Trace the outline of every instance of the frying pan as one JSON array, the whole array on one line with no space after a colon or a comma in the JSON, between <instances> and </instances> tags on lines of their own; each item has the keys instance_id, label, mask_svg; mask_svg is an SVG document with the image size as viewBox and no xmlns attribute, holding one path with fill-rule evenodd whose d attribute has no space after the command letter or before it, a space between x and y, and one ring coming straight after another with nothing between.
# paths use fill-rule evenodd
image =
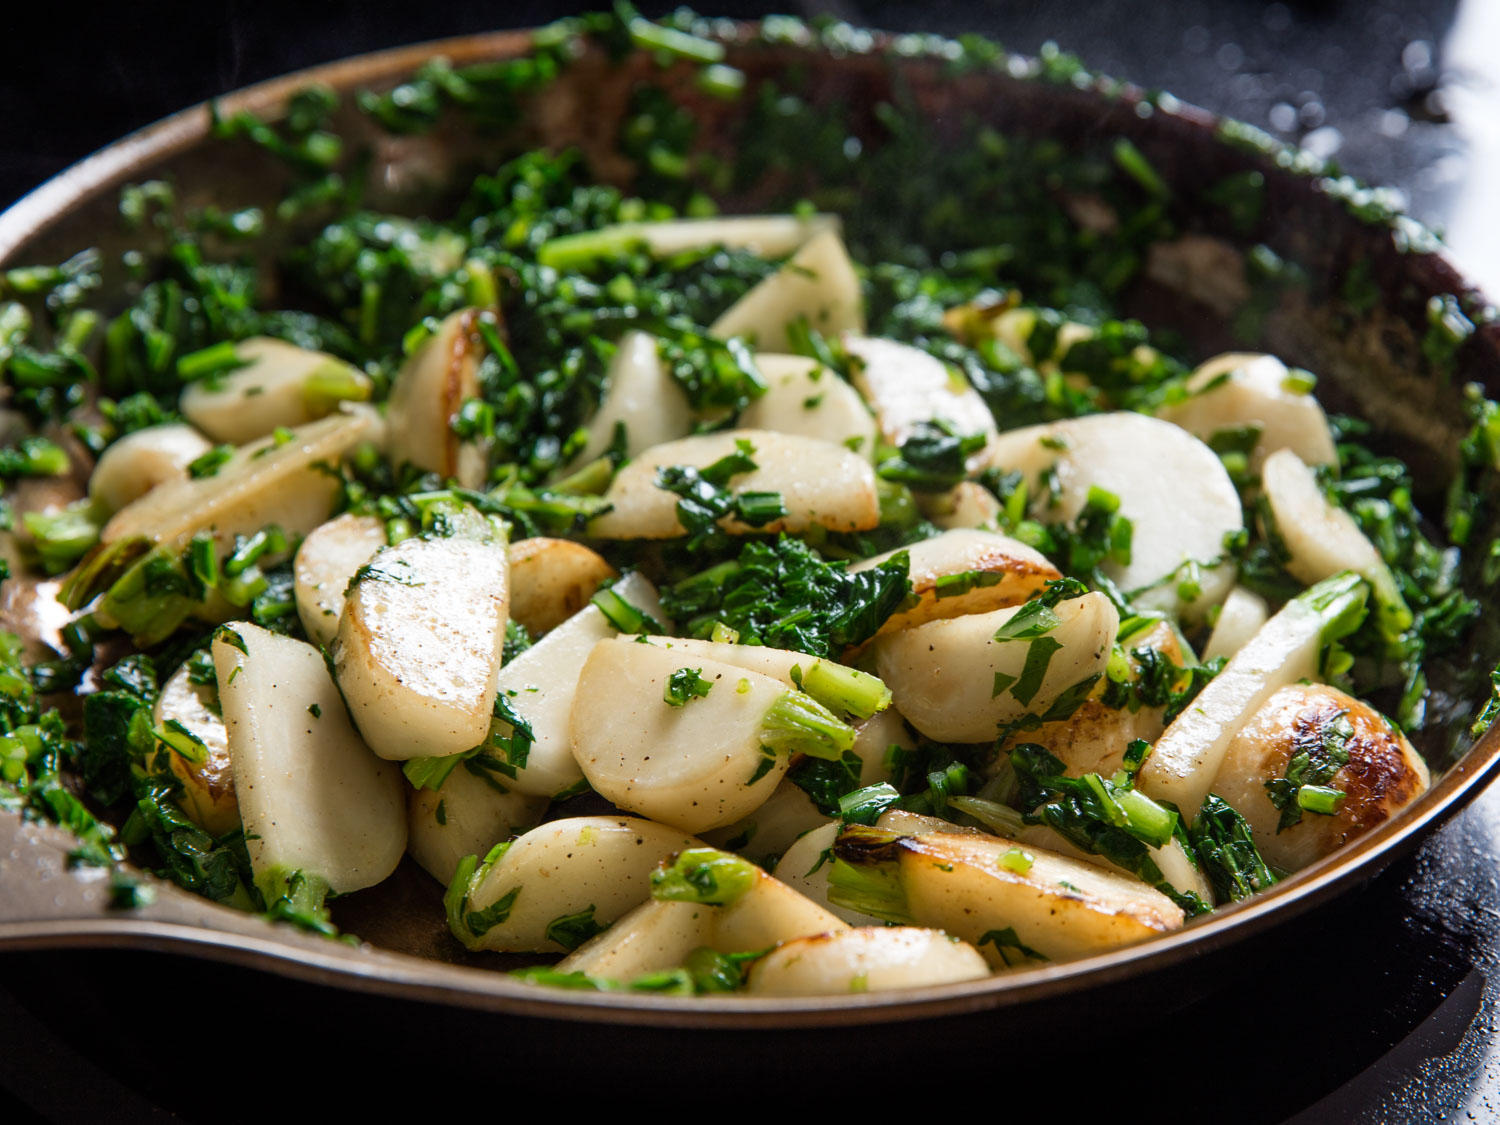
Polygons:
<instances>
[{"instance_id":1,"label":"frying pan","mask_svg":"<svg viewBox=\"0 0 1500 1125\"><path fill-rule=\"evenodd\" d=\"M1423 744L1437 780L1413 806L1270 891L1141 945L956 986L811 999L684 998L539 989L492 970L516 961L465 952L446 932L440 888L408 861L387 884L335 904L338 925L366 939L360 946L311 937L154 882L155 901L127 912L110 910L107 882L98 871L69 868L70 835L0 813L0 949L131 948L210 958L341 989L522 1016L683 1028L831 1027L969 1015L1000 1007L1036 1006L1091 990L1139 986L1167 971L1199 970L1225 951L1367 881L1460 809L1500 770L1500 728L1474 742ZM1371 422L1377 442L1409 460L1419 481L1445 481L1453 473L1457 443L1466 428L1460 388L1471 380L1500 391L1500 324L1484 323L1458 351L1451 378L1434 378L1420 361L1428 300L1446 295L1477 299L1452 264L1408 220L1357 218L1319 162L1246 137L1201 110L1097 78L1049 82L1022 59L982 72L953 75L941 59L891 51L879 35L862 44L763 45L746 24L726 30L730 63L746 71L752 83L796 65L806 75L812 97L869 107L899 84L939 133L975 116L1005 132L1048 136L1072 147L1125 136L1150 160L1179 200L1235 172L1260 171L1266 179L1266 218L1255 237L1308 270L1306 289L1272 309L1262 325L1261 347L1320 374L1320 398ZM208 107L199 105L129 136L64 172L0 214L0 267L59 260L90 244L118 257L117 189L124 183L169 177L185 203L237 207L277 199L281 175L254 151L212 142ZM633 84L649 76L695 98L687 70L661 71L644 55L615 62L591 51L527 108L526 126L539 144L581 146L606 176L628 176L611 146ZM429 136L394 139L377 134L344 100L337 129L372 146L369 203L412 211L441 204L446 179L490 153L492 141L447 119ZM392 87L436 53L458 65L517 57L529 50L529 33L476 35L362 56L257 85L220 100L221 111L276 115L298 88L317 81L343 93ZM1182 333L1195 351L1223 350L1231 341L1227 309L1203 304L1204 277L1150 268L1130 299L1130 311ZM1500 659L1500 632L1488 612L1466 652L1433 672L1434 706L1451 731L1476 704L1464 678ZM1353 263L1365 263L1382 296L1352 325L1330 296ZM1190 230L1237 263L1251 242L1204 215L1189 215ZM698 98L706 136L727 136L740 104Z\"/></svg>"}]
</instances>

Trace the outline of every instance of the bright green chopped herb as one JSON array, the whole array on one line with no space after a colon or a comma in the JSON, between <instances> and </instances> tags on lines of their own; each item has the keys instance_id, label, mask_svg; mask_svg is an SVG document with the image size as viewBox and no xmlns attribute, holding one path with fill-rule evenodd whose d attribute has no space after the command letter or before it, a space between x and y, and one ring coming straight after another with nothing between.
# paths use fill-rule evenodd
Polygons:
<instances>
[{"instance_id":1,"label":"bright green chopped herb","mask_svg":"<svg viewBox=\"0 0 1500 1125\"><path fill-rule=\"evenodd\" d=\"M671 707L680 708L693 699L707 697L714 683L701 677L702 669L682 668L674 672L668 677L663 695L664 701Z\"/></svg>"}]
</instances>

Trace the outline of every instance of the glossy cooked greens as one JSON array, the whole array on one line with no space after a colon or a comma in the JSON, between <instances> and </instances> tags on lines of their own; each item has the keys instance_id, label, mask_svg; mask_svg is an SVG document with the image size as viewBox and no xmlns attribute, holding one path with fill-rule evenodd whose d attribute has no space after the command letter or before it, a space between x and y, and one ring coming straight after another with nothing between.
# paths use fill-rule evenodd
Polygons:
<instances>
[{"instance_id":1,"label":"glossy cooked greens","mask_svg":"<svg viewBox=\"0 0 1500 1125\"><path fill-rule=\"evenodd\" d=\"M691 25L657 28L624 11L543 32L537 58L458 71L436 61L400 90L361 98L360 109L398 135L431 127L449 108L493 125L569 59L578 33L621 53L632 44L706 63L700 82L709 95L752 99L742 151L732 166L695 148L695 119L651 82L637 86L618 144L641 168L631 192L598 184L579 153L521 152L479 176L447 219L415 219L362 209L357 157L326 127L332 96L309 90L277 125L232 117L218 126L226 140L260 145L291 168L295 185L275 212L184 213L161 182L126 189L121 215L166 249L121 263L135 278L127 308L94 309L101 262L87 252L54 269L10 271L0 325L12 408L40 427L55 423L96 453L125 434L175 418L182 388L226 377L242 362L228 343L261 334L326 351L358 367L382 401L403 361L439 330L439 318L471 306L498 306L500 318L482 326L476 393L455 411L452 430L488 450L483 487L458 487L358 446L340 470L341 504L384 521L392 539L442 522L447 504L505 521L520 535L582 533L622 452L581 467L570 464L623 332L648 330L692 410L722 426L766 388L745 342L713 340L707 326L779 264L746 251L717 249L658 255L631 239L589 240L594 231L714 210L711 195L776 182L784 205L839 212L862 277L871 335L906 341L953 365L1006 429L1113 408L1151 409L1178 396L1189 367L1172 342L1117 314L1150 244L1171 236L1175 221L1162 180L1128 141L1085 152L981 128L941 149L900 104L880 106L881 144L850 146L838 116L771 82L744 84ZM160 742L189 757L196 751L148 718L157 678L203 649L186 608L214 594L266 627L299 636L284 529L269 527L222 545L196 536L181 554L158 550L109 570L92 554L104 513L83 501L63 511L20 514L35 563L53 572L85 560L70 582L79 608L102 592L109 609L71 626L65 652L30 669L10 657L6 793L92 835L95 860L116 842L57 782L59 768L72 765L96 802L130 812L118 835L148 865L213 898L327 925L300 891L276 898L254 888L240 839L211 837L181 817ZM617 545L611 557L667 582L662 606L692 635L732 629L742 640L826 656L870 639L907 593L900 565L854 574L832 565L932 536L928 499L961 480L982 441L937 423L878 453L882 523L872 530L757 539L722 534L724 472L684 470L662 484L695 506L687 546ZM1414 618L1399 630L1372 613L1327 668L1359 696L1400 688L1390 708L1411 732L1427 722L1424 660L1460 644L1478 609L1457 584L1458 560L1417 513L1406 468L1346 439L1321 482L1381 551ZM1130 555L1132 530L1102 490L1075 520L1038 518L1019 474L992 469L977 482L994 497L997 525L1132 612L1101 566ZM894 804L951 817L951 797L1012 798L984 772L996 748L922 743L898 756ZM38 709L34 693L74 684L113 622L146 639L150 652L104 673L107 690L89 696L78 738ZM1227 811L1218 810L1191 842L1222 900L1264 885L1268 873ZM1262 518L1227 548L1248 587L1278 602L1301 590L1273 524ZM1476 425L1447 513L1451 541L1466 547L1494 460L1492 405L1475 399ZM1212 670L1171 671L1149 647L1142 672L1109 676L1116 706L1180 706ZM793 779L830 811L861 787L837 759L804 759ZM1034 309L1020 343L954 328L952 309ZM28 436L5 452L6 477L58 473L60 446ZM804 323L791 326L793 346L836 372L851 372L843 344ZM1112 806L1076 801L1066 814L1074 842L1098 838ZM266 307L261 240L278 228L299 232L274 259L279 307ZM1237 222L1257 211L1255 184L1237 179L1210 189ZM1102 226L1076 223L1068 203L1100 200L1120 221ZM1214 446L1248 495L1244 450L1226 437ZM976 40L949 54L954 68L992 65L993 55ZM229 453L219 446L189 466L195 477L213 477ZM1049 55L1043 74L1067 81L1072 63ZM1246 269L1285 272L1265 250ZM775 516L767 497L743 522ZM791 24L769 23L763 34L796 36ZM1339 421L1340 438L1357 438L1358 423Z\"/></svg>"}]
</instances>

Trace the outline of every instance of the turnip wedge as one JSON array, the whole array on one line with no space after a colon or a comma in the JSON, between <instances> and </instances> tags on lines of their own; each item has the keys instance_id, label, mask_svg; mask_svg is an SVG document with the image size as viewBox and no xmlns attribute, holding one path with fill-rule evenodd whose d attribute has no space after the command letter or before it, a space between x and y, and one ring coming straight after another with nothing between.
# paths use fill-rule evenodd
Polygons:
<instances>
[{"instance_id":1,"label":"turnip wedge","mask_svg":"<svg viewBox=\"0 0 1500 1125\"><path fill-rule=\"evenodd\" d=\"M457 536L446 538L413 538L380 550L351 582L332 651L334 670L357 726L380 757L399 760L460 754L483 743L490 730L508 618L508 568L505 544Z\"/></svg>"},{"instance_id":2,"label":"turnip wedge","mask_svg":"<svg viewBox=\"0 0 1500 1125\"><path fill-rule=\"evenodd\" d=\"M709 329L714 338L747 337L759 351L791 352L790 326L803 319L809 328L831 338L845 331L862 332L864 327L863 301L858 278L840 236L834 230L823 230L809 239L779 271L757 284L719 317Z\"/></svg>"},{"instance_id":3,"label":"turnip wedge","mask_svg":"<svg viewBox=\"0 0 1500 1125\"><path fill-rule=\"evenodd\" d=\"M597 816L551 820L514 840L496 844L482 860L474 854L459 862L445 898L451 932L469 948L516 952L564 952L578 944L559 939L560 931L575 936L585 924L595 933L650 897L650 876L660 862L675 853L702 846L701 842L671 827L638 818Z\"/></svg>"},{"instance_id":4,"label":"turnip wedge","mask_svg":"<svg viewBox=\"0 0 1500 1125\"><path fill-rule=\"evenodd\" d=\"M1360 576L1346 571L1322 581L1289 602L1255 634L1161 735L1139 773L1138 788L1155 800L1173 802L1185 818L1194 818L1212 787L1233 738L1278 689L1318 675L1320 655L1325 646L1353 632L1363 620L1369 588Z\"/></svg>"},{"instance_id":5,"label":"turnip wedge","mask_svg":"<svg viewBox=\"0 0 1500 1125\"><path fill-rule=\"evenodd\" d=\"M995 969L1083 956L1178 929L1184 914L1168 897L1134 877L1000 837L958 833L903 834L878 828L853 826L840 836L833 848L835 863L829 877L831 902L897 924L937 927L976 946Z\"/></svg>"},{"instance_id":6,"label":"turnip wedge","mask_svg":"<svg viewBox=\"0 0 1500 1125\"><path fill-rule=\"evenodd\" d=\"M767 802L795 752L836 760L853 747L857 732L814 699L764 674L624 637L598 642L583 667L572 710L573 751L592 788L619 806L692 833L731 824Z\"/></svg>"},{"instance_id":7,"label":"turnip wedge","mask_svg":"<svg viewBox=\"0 0 1500 1125\"><path fill-rule=\"evenodd\" d=\"M760 950L791 939L847 929L847 923L742 857L709 848L691 848L665 860L651 876L652 900L642 904L560 963L558 969L625 981L642 974L681 967L693 950L706 947L724 955Z\"/></svg>"},{"instance_id":8,"label":"turnip wedge","mask_svg":"<svg viewBox=\"0 0 1500 1125\"><path fill-rule=\"evenodd\" d=\"M662 539L690 536L690 546L720 530L730 534L800 532L816 526L835 531L865 530L878 526L880 515L874 472L868 460L830 441L760 430L734 430L682 439L649 449L619 471L603 497L613 508L590 522L589 535L609 539Z\"/></svg>"},{"instance_id":9,"label":"turnip wedge","mask_svg":"<svg viewBox=\"0 0 1500 1125\"><path fill-rule=\"evenodd\" d=\"M407 845L406 801L400 769L377 758L350 724L340 695L317 648L244 621L218 629L211 645L237 801L255 881L272 912L318 920L326 893L344 894L378 884L396 868Z\"/></svg>"},{"instance_id":10,"label":"turnip wedge","mask_svg":"<svg viewBox=\"0 0 1500 1125\"><path fill-rule=\"evenodd\" d=\"M228 350L227 358L240 366L189 383L180 397L180 411L192 424L215 441L241 444L272 433L277 427L295 427L331 414L342 401L366 402L373 393L369 376L346 362L324 352L307 349L270 337L256 337L233 344L219 344L211 351Z\"/></svg>"}]
</instances>

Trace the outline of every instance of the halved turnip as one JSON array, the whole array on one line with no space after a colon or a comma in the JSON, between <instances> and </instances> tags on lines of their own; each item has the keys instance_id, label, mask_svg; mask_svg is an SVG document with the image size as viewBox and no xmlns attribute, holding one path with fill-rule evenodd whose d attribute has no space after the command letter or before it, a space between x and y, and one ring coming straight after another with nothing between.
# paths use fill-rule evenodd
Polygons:
<instances>
[{"instance_id":1,"label":"halved turnip","mask_svg":"<svg viewBox=\"0 0 1500 1125\"><path fill-rule=\"evenodd\" d=\"M437 789L415 788L408 793L408 854L444 886L450 882L460 862L467 856L486 852L497 842L532 829L540 823L548 807L548 799L527 796L516 791L503 791L492 779L472 772L460 764Z\"/></svg>"},{"instance_id":2,"label":"halved turnip","mask_svg":"<svg viewBox=\"0 0 1500 1125\"><path fill-rule=\"evenodd\" d=\"M1083 956L1168 932L1183 925L1183 913L1169 898L1135 878L999 837L938 833L908 836L869 827L845 831L833 848L839 864L831 876L833 901L897 923L937 927L976 945L994 968Z\"/></svg>"},{"instance_id":3,"label":"halved turnip","mask_svg":"<svg viewBox=\"0 0 1500 1125\"><path fill-rule=\"evenodd\" d=\"M1092 490L1100 489L1118 499L1118 514L1133 521L1129 562L1106 560L1101 568L1139 607L1199 618L1226 597L1237 575L1235 563L1226 557L1225 537L1244 528L1239 495L1217 455L1198 439L1173 424L1128 411L1066 420L1004 433L990 448L990 465L1026 474L1033 516L1044 521L1074 521L1086 507ZM1056 495L1043 487L1043 475L1050 467L1055 475Z\"/></svg>"},{"instance_id":4,"label":"halved turnip","mask_svg":"<svg viewBox=\"0 0 1500 1125\"><path fill-rule=\"evenodd\" d=\"M1012 748L1021 743L1037 743L1064 762L1067 773L1075 776L1093 772L1109 777L1122 767L1125 750L1137 739L1153 742L1164 730L1165 705L1109 706L1103 700L1109 682L1101 679L1088 698L1071 715L1011 735L1000 747L1004 759ZM1129 679L1138 679L1153 654L1181 669L1190 661L1175 630L1164 620L1118 639ZM1136 656L1139 649L1148 651Z\"/></svg>"},{"instance_id":5,"label":"halved turnip","mask_svg":"<svg viewBox=\"0 0 1500 1125\"><path fill-rule=\"evenodd\" d=\"M397 760L458 754L481 744L489 733L508 615L508 568L504 544L456 538L413 538L379 550L351 584L332 649L334 669L353 718L377 755Z\"/></svg>"},{"instance_id":6,"label":"halved turnip","mask_svg":"<svg viewBox=\"0 0 1500 1125\"><path fill-rule=\"evenodd\" d=\"M927 623L879 637L873 645L878 676L891 688L896 707L914 727L934 740L973 743L994 740L1001 726L1033 713L1047 720L1065 717L1052 711L1077 707L1106 668L1119 624L1118 612L1106 596L1096 592L1060 602L1055 608L1056 624L1033 636L1034 629L1015 639L1004 639L1003 631L1022 606Z\"/></svg>"},{"instance_id":7,"label":"halved turnip","mask_svg":"<svg viewBox=\"0 0 1500 1125\"><path fill-rule=\"evenodd\" d=\"M137 430L118 439L100 455L88 482L89 497L108 512L113 514L165 482L186 479L188 465L213 448L207 439L190 425L166 424Z\"/></svg>"},{"instance_id":8,"label":"halved turnip","mask_svg":"<svg viewBox=\"0 0 1500 1125\"><path fill-rule=\"evenodd\" d=\"M1291 450L1281 450L1268 457L1261 473L1264 492L1275 522L1275 532L1290 554L1284 566L1298 580L1312 584L1346 569L1360 575L1370 584L1383 629L1393 636L1409 629L1414 619L1386 562L1349 513L1326 500L1312 472Z\"/></svg>"},{"instance_id":9,"label":"halved turnip","mask_svg":"<svg viewBox=\"0 0 1500 1125\"><path fill-rule=\"evenodd\" d=\"M563 623L586 607L591 597L607 582L618 577L618 572L597 553L582 545L568 540L544 537L533 537L511 543L507 549L511 582L510 617L525 627L532 638L539 638Z\"/></svg>"},{"instance_id":10,"label":"halved turnip","mask_svg":"<svg viewBox=\"0 0 1500 1125\"><path fill-rule=\"evenodd\" d=\"M469 948L516 952L566 952L566 947L555 939L556 924L586 918L595 926L606 926L650 896L650 876L662 859L702 843L674 828L637 817L575 817L545 823L508 844L497 845L482 862L470 855L458 866L446 897L451 929Z\"/></svg>"},{"instance_id":11,"label":"halved turnip","mask_svg":"<svg viewBox=\"0 0 1500 1125\"><path fill-rule=\"evenodd\" d=\"M582 668L598 642L619 635L619 631L596 605L588 605L502 667L496 682L511 708L530 725L534 737L522 766L513 766L513 771L503 783L521 793L550 799L566 792L585 778L574 753L570 724ZM614 591L635 607L654 616L662 615L655 587L639 573L632 573L613 586ZM501 737L513 736L510 725L497 719L494 724Z\"/></svg>"},{"instance_id":12,"label":"halved turnip","mask_svg":"<svg viewBox=\"0 0 1500 1125\"><path fill-rule=\"evenodd\" d=\"M863 720L889 707L890 694L877 678L848 666L792 650L762 646L666 636L646 636L642 642L673 651L685 662L704 659L756 672L779 680L787 687L803 691L836 713L853 715Z\"/></svg>"},{"instance_id":13,"label":"halved turnip","mask_svg":"<svg viewBox=\"0 0 1500 1125\"><path fill-rule=\"evenodd\" d=\"M619 919L616 923L559 963L558 971L584 973L605 979L628 980L643 974L682 967L693 951L705 948L726 954L752 952L801 936L847 929L842 920L767 874L747 865L746 887L729 903L718 904L653 898ZM690 860L699 853L685 852L676 862Z\"/></svg>"},{"instance_id":14,"label":"halved turnip","mask_svg":"<svg viewBox=\"0 0 1500 1125\"><path fill-rule=\"evenodd\" d=\"M760 351L783 352L790 350L789 324L804 318L809 327L830 338L845 331L862 332L864 323L863 302L859 280L837 231L826 229L814 234L776 273L763 280L727 309L710 327L710 335L719 339L744 336Z\"/></svg>"},{"instance_id":15,"label":"halved turnip","mask_svg":"<svg viewBox=\"0 0 1500 1125\"><path fill-rule=\"evenodd\" d=\"M328 469L368 436L374 421L366 414L340 414L297 428L282 442L273 437L239 447L213 474L196 478L186 477L165 482L120 510L104 527L100 540L106 544L139 539L180 549L199 531L212 532L221 550L232 545L235 535L253 535L269 524L279 525L289 536L306 535L328 518L340 488L338 477Z\"/></svg>"},{"instance_id":16,"label":"halved turnip","mask_svg":"<svg viewBox=\"0 0 1500 1125\"><path fill-rule=\"evenodd\" d=\"M1246 644L1265 623L1269 616L1269 608L1264 598L1241 586L1235 586L1223 604L1204 649L1203 657L1205 661L1220 657L1230 657Z\"/></svg>"},{"instance_id":17,"label":"halved turnip","mask_svg":"<svg viewBox=\"0 0 1500 1125\"><path fill-rule=\"evenodd\" d=\"M1368 587L1359 576L1346 572L1323 581L1286 604L1231 659L1157 740L1138 776L1138 787L1154 800L1174 802L1186 819L1194 819L1219 773L1231 741L1256 712L1282 687L1317 675L1321 650L1327 643L1351 632L1362 618Z\"/></svg>"},{"instance_id":18,"label":"halved turnip","mask_svg":"<svg viewBox=\"0 0 1500 1125\"><path fill-rule=\"evenodd\" d=\"M789 779L783 779L769 798L750 815L732 824L701 833L704 840L717 847L733 851L770 870L778 858L804 834L830 822L818 809L806 792Z\"/></svg>"},{"instance_id":19,"label":"halved turnip","mask_svg":"<svg viewBox=\"0 0 1500 1125\"><path fill-rule=\"evenodd\" d=\"M483 486L487 470L487 452L480 443L462 441L451 425L465 401L480 395L478 371L487 349L479 325L494 313L471 307L451 314L407 359L393 381L388 402L388 455L397 466L407 462L473 489Z\"/></svg>"},{"instance_id":20,"label":"halved turnip","mask_svg":"<svg viewBox=\"0 0 1500 1125\"><path fill-rule=\"evenodd\" d=\"M1297 383L1280 360L1271 355L1230 353L1206 361L1193 372L1185 386L1189 398L1157 409L1156 416L1180 426L1207 442L1218 432L1245 427L1257 427L1260 433L1249 456L1249 471L1258 474L1267 457L1279 450L1289 450L1308 464L1337 464L1337 453L1325 413L1310 389Z\"/></svg>"},{"instance_id":21,"label":"halved turnip","mask_svg":"<svg viewBox=\"0 0 1500 1125\"><path fill-rule=\"evenodd\" d=\"M782 699L793 696L778 679L698 656L691 659L672 649L618 637L597 643L580 673L572 713L573 752L592 788L620 807L693 833L733 823L768 800L787 767L787 756L767 747L774 742L765 725L783 712ZM665 697L671 676L689 670L709 686L706 694L673 706Z\"/></svg>"},{"instance_id":22,"label":"halved turnip","mask_svg":"<svg viewBox=\"0 0 1500 1125\"><path fill-rule=\"evenodd\" d=\"M623 427L625 455L629 459L656 445L683 437L692 431L693 411L686 395L659 359L656 339L645 332L630 331L621 338L607 372L602 401L586 428L588 439L569 465L579 467L603 455L614 444L617 427Z\"/></svg>"},{"instance_id":23,"label":"halved turnip","mask_svg":"<svg viewBox=\"0 0 1500 1125\"><path fill-rule=\"evenodd\" d=\"M214 377L189 383L182 393L179 406L186 419L215 441L241 444L272 433L278 427L298 427L334 412L342 401L367 401L371 395L371 381L365 373L330 354L300 347L275 338L255 337L233 344L236 357L247 365Z\"/></svg>"},{"instance_id":24,"label":"halved turnip","mask_svg":"<svg viewBox=\"0 0 1500 1125\"><path fill-rule=\"evenodd\" d=\"M805 832L789 845L771 870L775 877L852 926L867 924L871 916L829 901L828 874L832 867L832 847L844 828L839 821L825 819L821 824Z\"/></svg>"},{"instance_id":25,"label":"halved turnip","mask_svg":"<svg viewBox=\"0 0 1500 1125\"><path fill-rule=\"evenodd\" d=\"M1428 767L1406 738L1372 708L1335 688L1320 684L1291 684L1274 693L1233 736L1211 790L1234 807L1250 825L1259 851L1267 862L1286 871L1298 871L1380 824L1425 792L1431 782ZM1298 804L1290 811L1301 820L1282 829L1283 813L1273 805L1265 784L1285 777L1292 758L1319 744L1336 746L1348 759L1324 784L1319 794L1334 807L1330 814L1311 811L1318 803L1310 800L1308 812Z\"/></svg>"},{"instance_id":26,"label":"halved turnip","mask_svg":"<svg viewBox=\"0 0 1500 1125\"><path fill-rule=\"evenodd\" d=\"M359 569L368 563L379 549L387 545L386 523L375 517L345 513L313 530L303 541L294 558L294 593L299 618L310 639L325 647L333 642L344 607L347 587Z\"/></svg>"},{"instance_id":27,"label":"halved turnip","mask_svg":"<svg viewBox=\"0 0 1500 1125\"><path fill-rule=\"evenodd\" d=\"M899 549L909 553L909 578L916 604L889 617L876 636L931 621L948 619L1018 605L1040 591L1047 583L1063 576L1039 551L999 533L957 528ZM872 569L899 552L892 551L849 565L850 572Z\"/></svg>"},{"instance_id":28,"label":"halved turnip","mask_svg":"<svg viewBox=\"0 0 1500 1125\"><path fill-rule=\"evenodd\" d=\"M175 722L197 742L196 748L189 741L186 754L177 749L167 749L169 767L183 786L175 800L190 820L213 836L222 836L238 827L240 820L224 719L220 716L216 685L212 684L195 684L190 677L190 668L185 663L162 686L153 708L153 718L159 728Z\"/></svg>"},{"instance_id":29,"label":"halved turnip","mask_svg":"<svg viewBox=\"0 0 1500 1125\"><path fill-rule=\"evenodd\" d=\"M939 930L905 926L889 927L864 927L785 941L751 966L745 986L748 994L775 996L814 996L887 991L977 980L989 977L989 966L976 948Z\"/></svg>"},{"instance_id":30,"label":"halved turnip","mask_svg":"<svg viewBox=\"0 0 1500 1125\"><path fill-rule=\"evenodd\" d=\"M217 631L212 649L238 806L255 881L270 896L296 873L340 895L376 884L396 869L407 843L404 785L399 769L378 759L351 726L338 691L317 648L242 621Z\"/></svg>"},{"instance_id":31,"label":"halved turnip","mask_svg":"<svg viewBox=\"0 0 1500 1125\"><path fill-rule=\"evenodd\" d=\"M996 434L995 420L988 406L960 372L920 348L892 340L851 335L844 338L844 347L850 357L853 382L874 411L883 438L892 445L902 445L921 423L946 423L961 435L984 434L988 439ZM970 457L971 468L981 466L985 457L982 450Z\"/></svg>"},{"instance_id":32,"label":"halved turnip","mask_svg":"<svg viewBox=\"0 0 1500 1125\"><path fill-rule=\"evenodd\" d=\"M966 528L994 529L1002 510L997 498L980 484L970 481L961 481L951 489L940 493L916 493L919 508L924 516L937 527L946 530Z\"/></svg>"},{"instance_id":33,"label":"halved turnip","mask_svg":"<svg viewBox=\"0 0 1500 1125\"><path fill-rule=\"evenodd\" d=\"M738 424L743 427L805 436L839 444L869 459L875 451L876 423L856 389L814 359L805 356L762 353L755 356L755 362L767 382L767 391L741 411Z\"/></svg>"},{"instance_id":34,"label":"halved turnip","mask_svg":"<svg viewBox=\"0 0 1500 1125\"><path fill-rule=\"evenodd\" d=\"M818 525L834 531L866 530L878 525L880 516L873 469L868 461L837 445L817 439L758 430L735 430L677 440L648 450L619 471L604 496L614 508L590 522L589 535L609 539L664 539L686 535L677 513L678 495L657 486L658 470L678 465L702 469L737 451L737 442L747 442L757 469L731 478L728 487L733 493L768 492L779 493L787 515L753 527L730 516L720 520L720 526L733 534L799 532Z\"/></svg>"}]
</instances>

